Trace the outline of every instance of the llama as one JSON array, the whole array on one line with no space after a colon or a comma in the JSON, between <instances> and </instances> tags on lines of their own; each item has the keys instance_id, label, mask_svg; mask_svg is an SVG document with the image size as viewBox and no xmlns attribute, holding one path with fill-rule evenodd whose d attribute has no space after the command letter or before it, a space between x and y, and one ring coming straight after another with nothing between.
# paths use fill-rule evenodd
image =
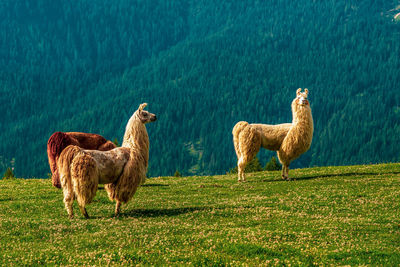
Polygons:
<instances>
[{"instance_id":1,"label":"llama","mask_svg":"<svg viewBox=\"0 0 400 267\"><path fill-rule=\"evenodd\" d=\"M105 184L105 188L111 201L116 201L115 216L117 216L120 212L121 203L126 203L132 198L140 184L145 181L149 157L149 139L145 124L150 122L154 122L157 119L155 115L144 110L147 105L145 102L139 106L127 123L122 146L109 151L85 150L77 146L71 145L64 149L56 163L60 173L60 178L64 196L64 203L70 219L73 215L72 205L75 198L83 215L87 218L89 217L85 207L88 204L92 201L95 195L99 184Z\"/></svg>"},{"instance_id":2,"label":"llama","mask_svg":"<svg viewBox=\"0 0 400 267\"><path fill-rule=\"evenodd\" d=\"M302 94L301 87L296 92L296 96L291 105L293 117L292 123L287 123L275 125L259 124L250 124L244 121L238 122L232 130L234 146L238 160L238 181L245 181L245 175L244 170L248 162L250 162L258 152L260 147L277 152L278 158L282 165L282 178L289 181L289 167L290 163L308 150L311 145L313 134L313 122L310 105L307 99L308 95L308 88Z\"/></svg>"},{"instance_id":3,"label":"llama","mask_svg":"<svg viewBox=\"0 0 400 267\"><path fill-rule=\"evenodd\" d=\"M47 143L47 151L49 164L52 175L52 183L54 187L61 188L61 185L59 175L57 168L57 161L62 151L69 145L75 145L85 149L99 150L104 151L111 150L117 146L112 142L107 140L102 136L97 134L77 132L59 132L59 131L52 134L49 139Z\"/></svg>"}]
</instances>

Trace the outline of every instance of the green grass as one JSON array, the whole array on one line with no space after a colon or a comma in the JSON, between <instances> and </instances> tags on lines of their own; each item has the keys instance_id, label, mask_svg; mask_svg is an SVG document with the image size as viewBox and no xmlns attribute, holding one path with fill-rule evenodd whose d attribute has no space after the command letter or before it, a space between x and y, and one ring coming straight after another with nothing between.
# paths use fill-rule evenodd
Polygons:
<instances>
[{"instance_id":1,"label":"green grass","mask_svg":"<svg viewBox=\"0 0 400 267\"><path fill-rule=\"evenodd\" d=\"M13 179L0 181L0 266L19 265L125 265L129 264L150 265L243 265L396 265L400 264L400 164L375 165L339 167L325 167L290 170L290 176L296 180L288 182L280 180L280 172L262 172L249 174L247 183L238 183L235 175L200 177L165 177L148 179L143 187L139 188L131 202L123 206L121 216L113 219L114 204L108 201L105 190L99 190L94 202L87 207L91 219L85 220L74 203L75 219L69 220L62 202L62 191L52 187L49 179Z\"/></svg>"}]
</instances>

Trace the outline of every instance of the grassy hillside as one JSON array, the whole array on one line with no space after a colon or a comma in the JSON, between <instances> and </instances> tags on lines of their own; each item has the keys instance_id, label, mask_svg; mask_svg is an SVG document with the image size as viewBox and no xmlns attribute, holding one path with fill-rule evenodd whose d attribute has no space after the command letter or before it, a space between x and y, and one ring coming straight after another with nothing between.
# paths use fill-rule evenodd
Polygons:
<instances>
[{"instance_id":1,"label":"grassy hillside","mask_svg":"<svg viewBox=\"0 0 400 267\"><path fill-rule=\"evenodd\" d=\"M70 222L63 207L61 190L54 189L48 179L17 179L0 181L0 265L22 264L31 265L51 264L64 265L148 264L237 265L242 263L250 265L274 265L278 264L307 265L317 264L348 265L397 265L400 261L399 243L400 239L400 164L376 165L298 169L292 170L290 174L296 180L289 182L281 181L279 172L263 172L250 174L246 183L238 183L234 175L200 177L196 176L179 178L165 177L149 179L129 204L123 207L122 214L119 218L111 218L114 206L108 201L105 190L98 191L95 201L87 208L91 218L86 220L79 214Z\"/></svg>"}]
</instances>

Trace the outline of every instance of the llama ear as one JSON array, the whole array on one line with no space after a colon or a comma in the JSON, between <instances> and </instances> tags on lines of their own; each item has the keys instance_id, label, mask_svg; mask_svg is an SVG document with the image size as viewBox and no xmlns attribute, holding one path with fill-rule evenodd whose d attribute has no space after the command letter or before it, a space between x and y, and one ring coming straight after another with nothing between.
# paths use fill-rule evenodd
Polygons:
<instances>
[{"instance_id":1,"label":"llama ear","mask_svg":"<svg viewBox=\"0 0 400 267\"><path fill-rule=\"evenodd\" d=\"M304 90L306 95L308 96L309 91L308 90L306 87Z\"/></svg>"},{"instance_id":2,"label":"llama ear","mask_svg":"<svg viewBox=\"0 0 400 267\"><path fill-rule=\"evenodd\" d=\"M146 103L144 103L140 105L138 109L140 111L141 111L149 104Z\"/></svg>"},{"instance_id":3,"label":"llama ear","mask_svg":"<svg viewBox=\"0 0 400 267\"><path fill-rule=\"evenodd\" d=\"M298 88L296 92L297 97L300 93L301 91L301 88Z\"/></svg>"}]
</instances>

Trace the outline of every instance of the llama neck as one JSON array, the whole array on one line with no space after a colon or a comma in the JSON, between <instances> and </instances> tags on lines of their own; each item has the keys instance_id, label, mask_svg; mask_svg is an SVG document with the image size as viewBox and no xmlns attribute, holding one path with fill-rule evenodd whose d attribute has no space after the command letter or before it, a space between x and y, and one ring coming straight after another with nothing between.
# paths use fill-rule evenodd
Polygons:
<instances>
[{"instance_id":1,"label":"llama neck","mask_svg":"<svg viewBox=\"0 0 400 267\"><path fill-rule=\"evenodd\" d=\"M131 149L131 153L138 154L142 156L145 162L145 165L147 168L149 156L149 139L147 131L145 126L135 114L134 114L128 122L124 136L122 147L127 147Z\"/></svg>"},{"instance_id":2,"label":"llama neck","mask_svg":"<svg viewBox=\"0 0 400 267\"><path fill-rule=\"evenodd\" d=\"M302 128L313 129L313 121L310 107L298 107L297 109L293 109L293 121L292 123L294 127Z\"/></svg>"}]
</instances>

